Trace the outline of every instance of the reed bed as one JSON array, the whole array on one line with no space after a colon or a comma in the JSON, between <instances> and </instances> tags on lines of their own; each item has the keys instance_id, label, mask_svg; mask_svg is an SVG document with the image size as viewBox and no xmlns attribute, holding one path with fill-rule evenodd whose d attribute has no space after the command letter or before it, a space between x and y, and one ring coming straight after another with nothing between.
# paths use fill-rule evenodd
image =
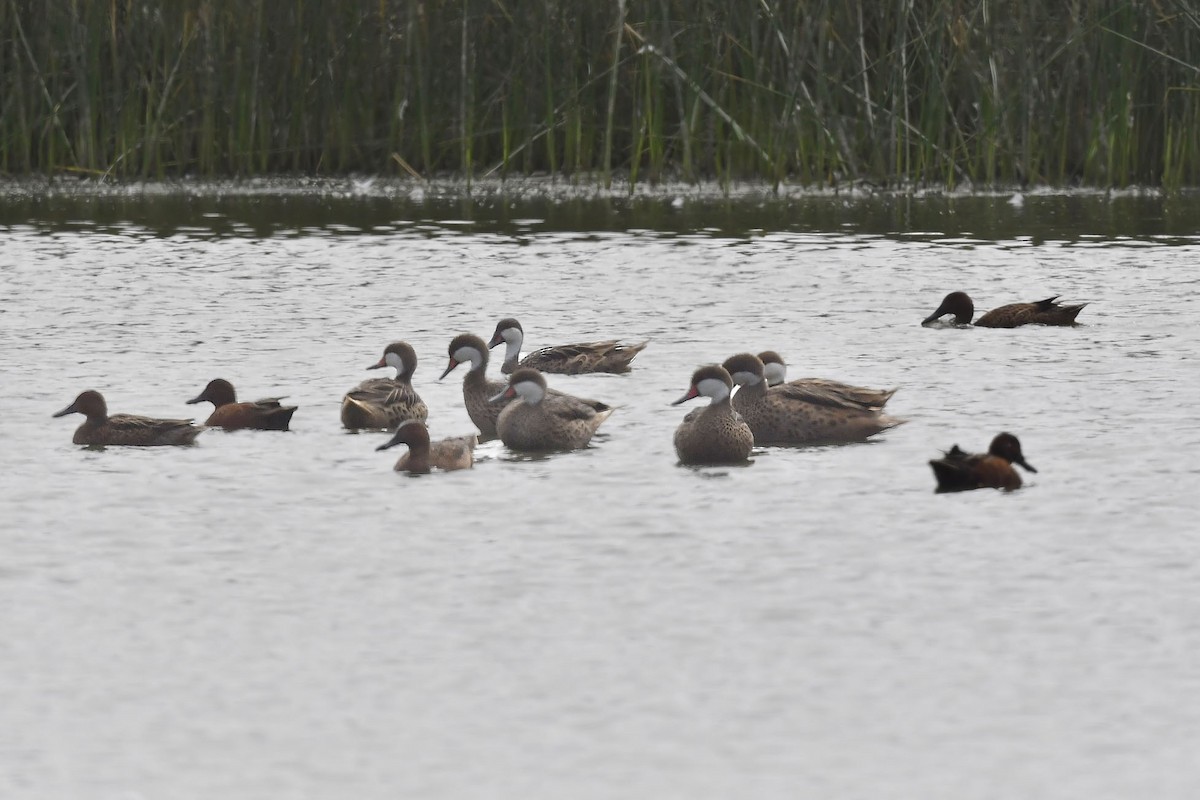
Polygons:
<instances>
[{"instance_id":1,"label":"reed bed","mask_svg":"<svg viewBox=\"0 0 1200 800\"><path fill-rule=\"evenodd\" d=\"M881 2L818 0L529 0L181 0L177 2L0 0L0 172L11 174L75 172L104 177L245 176L282 173L489 177L545 173L599 181L717 180L826 185L860 181L881 185L1159 185L1172 188L1200 185L1200 16L1191 0L1070 0L885 0Z\"/></svg>"}]
</instances>

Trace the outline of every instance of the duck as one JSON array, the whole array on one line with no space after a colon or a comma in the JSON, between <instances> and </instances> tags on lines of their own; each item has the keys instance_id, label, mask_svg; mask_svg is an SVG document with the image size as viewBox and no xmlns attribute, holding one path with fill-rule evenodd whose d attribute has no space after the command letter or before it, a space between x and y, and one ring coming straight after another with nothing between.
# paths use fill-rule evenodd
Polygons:
<instances>
[{"instance_id":1,"label":"duck","mask_svg":"<svg viewBox=\"0 0 1200 800\"><path fill-rule=\"evenodd\" d=\"M564 374L577 374L603 372L610 373L628 373L632 359L647 346L648 341L633 345L622 345L616 340L571 344L547 347L535 351L520 360L520 351L524 336L523 329L519 321L511 317L500 320L488 345L489 349L503 342L507 345L501 372L508 375L521 366L534 368L543 373Z\"/></svg>"},{"instance_id":2,"label":"duck","mask_svg":"<svg viewBox=\"0 0 1200 800\"><path fill-rule=\"evenodd\" d=\"M728 358L722 365L738 388L731 404L753 431L755 445L792 445L841 444L861 441L905 422L882 414L882 407L893 391L867 389L820 379L810 379L781 384L768 388L763 363L755 354L743 353Z\"/></svg>"},{"instance_id":3,"label":"duck","mask_svg":"<svg viewBox=\"0 0 1200 800\"><path fill-rule=\"evenodd\" d=\"M751 429L731 405L731 397L734 385L733 379L725 368L719 365L708 365L693 371L688 392L670 405L678 405L701 396L711 398L708 405L687 415L674 433L674 445L679 462L685 465L735 464L747 462L754 444L754 437Z\"/></svg>"},{"instance_id":4,"label":"duck","mask_svg":"<svg viewBox=\"0 0 1200 800\"><path fill-rule=\"evenodd\" d=\"M896 391L895 389L883 390L866 388L828 379L814 378L793 379L790 383L821 390L839 393L852 401L865 406L883 408ZM768 387L774 387L786 382L787 365L777 352L768 350L756 355L763 362L765 379Z\"/></svg>"},{"instance_id":5,"label":"duck","mask_svg":"<svg viewBox=\"0 0 1200 800\"><path fill-rule=\"evenodd\" d=\"M409 419L400 423L391 439L386 443L376 447L376 451L382 451L399 444L408 445L408 451L401 456L394 466L395 471L416 474L428 473L434 468L445 471L468 469L473 466L473 451L479 439L475 435L447 438L431 443L428 429L423 421Z\"/></svg>"},{"instance_id":6,"label":"duck","mask_svg":"<svg viewBox=\"0 0 1200 800\"><path fill-rule=\"evenodd\" d=\"M297 410L297 406L283 406L280 402L281 398L269 398L248 402L238 402L234 388L228 380L218 378L210 381L201 394L185 402L189 405L207 401L213 403L215 409L204 423L206 427L219 427L226 430L249 429L287 431L293 414Z\"/></svg>"},{"instance_id":7,"label":"duck","mask_svg":"<svg viewBox=\"0 0 1200 800\"><path fill-rule=\"evenodd\" d=\"M521 452L545 452L586 448L599 426L611 415L613 409L606 405L560 393L554 394L548 393L546 380L538 370L523 366L512 373L504 390L491 399L496 400L509 400L497 419L497 429L500 440L509 448Z\"/></svg>"},{"instance_id":8,"label":"duck","mask_svg":"<svg viewBox=\"0 0 1200 800\"><path fill-rule=\"evenodd\" d=\"M1038 471L1024 459L1019 440L1014 434L1004 432L997 435L990 443L987 454L974 454L963 451L956 444L940 458L929 461L938 483L936 491L940 493L989 488L1016 490L1022 486L1022 478L1012 465L1017 464L1033 474Z\"/></svg>"},{"instance_id":9,"label":"duck","mask_svg":"<svg viewBox=\"0 0 1200 800\"><path fill-rule=\"evenodd\" d=\"M768 387L775 386L784 383L786 379L787 364L776 351L767 350L757 354L758 358L764 363L764 374Z\"/></svg>"},{"instance_id":10,"label":"duck","mask_svg":"<svg viewBox=\"0 0 1200 800\"><path fill-rule=\"evenodd\" d=\"M74 413L83 414L87 420L75 431L72 441L76 445L104 446L108 445L147 446L190 445L205 428L193 425L192 420L154 418L125 414L108 415L106 402L100 391L86 390L78 395L72 404L52 415L57 418Z\"/></svg>"},{"instance_id":11,"label":"duck","mask_svg":"<svg viewBox=\"0 0 1200 800\"><path fill-rule=\"evenodd\" d=\"M463 380L463 398L468 415L479 431L481 439L488 440L495 439L498 435L496 423L501 413L509 401L501 396L509 385L504 381L489 380L486 376L489 349L481 338L473 334L465 333L454 337L448 346L449 364L439 378L443 379L461 364L471 364Z\"/></svg>"},{"instance_id":12,"label":"duck","mask_svg":"<svg viewBox=\"0 0 1200 800\"><path fill-rule=\"evenodd\" d=\"M975 327L1012 328L1028 324L1055 326L1074 326L1079 313L1087 304L1066 305L1056 302L1061 297L1057 295L1040 301L1005 305L987 312L974 323ZM973 300L964 292L957 291L947 294L935 312L921 322L923 326L931 326L943 316L953 314L956 327L970 325L974 312Z\"/></svg>"},{"instance_id":13,"label":"duck","mask_svg":"<svg viewBox=\"0 0 1200 800\"><path fill-rule=\"evenodd\" d=\"M460 364L469 363L470 367L463 381L464 403L469 417L479 430L481 440L491 440L498 437L497 422L500 414L512 400L503 396L509 382L491 380L486 377L489 350L482 338L465 332L453 338L448 347L449 363L439 379L443 379ZM606 404L592 400L582 400L599 413L609 408ZM566 396L557 390L548 389L547 394L554 396Z\"/></svg>"},{"instance_id":14,"label":"duck","mask_svg":"<svg viewBox=\"0 0 1200 800\"><path fill-rule=\"evenodd\" d=\"M375 378L364 381L344 396L341 408L341 420L344 427L351 430L364 429L393 429L401 422L408 419L426 420L428 415L427 405L412 387L411 380L417 364L417 358L414 350L407 342L399 341L388 344L378 362L366 368L370 370L391 367L396 370L395 378Z\"/></svg>"}]
</instances>

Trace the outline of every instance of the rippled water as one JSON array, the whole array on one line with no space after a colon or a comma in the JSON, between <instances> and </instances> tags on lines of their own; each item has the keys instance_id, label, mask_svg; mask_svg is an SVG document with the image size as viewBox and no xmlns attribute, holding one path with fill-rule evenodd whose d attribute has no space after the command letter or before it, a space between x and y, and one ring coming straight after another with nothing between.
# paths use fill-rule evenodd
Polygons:
<instances>
[{"instance_id":1,"label":"rippled water","mask_svg":"<svg viewBox=\"0 0 1200 800\"><path fill-rule=\"evenodd\" d=\"M0 554L0 795L7 798L776 797L1192 797L1200 783L1200 669L1195 395L1200 387L1199 203L1138 197L849 198L503 201L297 194L10 197L0 201L0 408L4 408ZM413 343L434 437L469 432L458 371L439 383L450 337L466 330L485 336L507 314L523 320L530 347L596 338L651 339L629 376L550 377L552 386L620 405L588 451L528 460L486 443L474 471L406 479L389 469L401 451L373 452L383 438L339 429L338 401L395 338ZM693 470L675 465L671 434L688 407L672 407L696 365L770 347L786 355L792 372L900 389L888 408L910 422L866 445L757 451L750 468ZM81 450L69 442L80 417L49 418L84 388L100 388L113 411L173 417L205 413L183 403L219 375L247 398L285 394L299 406L290 434L206 431L195 448ZM954 443L979 451L1001 429L1017 433L1038 472L1020 492L935 495L927 460ZM950 289L969 290L981 308L1053 295L1088 304L1077 329L929 330L918 324Z\"/></svg>"}]
</instances>

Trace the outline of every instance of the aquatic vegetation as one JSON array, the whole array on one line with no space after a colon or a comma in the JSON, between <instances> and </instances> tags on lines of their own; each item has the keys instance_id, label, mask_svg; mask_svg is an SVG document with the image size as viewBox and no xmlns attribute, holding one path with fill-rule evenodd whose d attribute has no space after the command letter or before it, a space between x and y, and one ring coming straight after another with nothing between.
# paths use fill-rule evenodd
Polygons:
<instances>
[{"instance_id":1,"label":"aquatic vegetation","mask_svg":"<svg viewBox=\"0 0 1200 800\"><path fill-rule=\"evenodd\" d=\"M285 3L186 0L178 3L45 3L17 0L0 5L0 172L73 172L96 176L255 175L271 173L501 176L547 172L586 181L743 180L829 185L858 180L880 185L1055 184L1182 186L1200 184L1200 18L1181 0L1144 4L1091 0L1065 5L1026 0L1001 6L988 0L844 4L813 0L729 4L715 0L619 0L611 3L394 0Z\"/></svg>"}]
</instances>

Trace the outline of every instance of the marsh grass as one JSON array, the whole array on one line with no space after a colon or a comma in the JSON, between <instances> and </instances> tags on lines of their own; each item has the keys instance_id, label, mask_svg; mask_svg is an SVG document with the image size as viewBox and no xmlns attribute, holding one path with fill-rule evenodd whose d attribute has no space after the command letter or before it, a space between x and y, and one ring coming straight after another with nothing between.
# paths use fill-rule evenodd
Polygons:
<instances>
[{"instance_id":1,"label":"marsh grass","mask_svg":"<svg viewBox=\"0 0 1200 800\"><path fill-rule=\"evenodd\" d=\"M548 173L602 181L747 180L827 185L859 180L879 185L1144 184L1176 188L1200 184L1200 16L1186 0L1144 3L1084 0L1062 5L1034 0L854 0L610 0L599 2L480 0L312 0L271 3L261 0L182 0L176 3L0 1L0 172L70 172L109 177L359 172L415 176Z\"/></svg>"}]
</instances>

